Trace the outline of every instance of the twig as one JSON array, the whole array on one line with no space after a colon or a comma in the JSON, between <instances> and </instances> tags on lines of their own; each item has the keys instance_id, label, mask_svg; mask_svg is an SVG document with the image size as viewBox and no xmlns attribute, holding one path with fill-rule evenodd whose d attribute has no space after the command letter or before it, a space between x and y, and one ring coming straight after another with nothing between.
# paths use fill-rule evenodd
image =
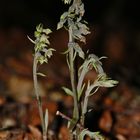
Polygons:
<instances>
[{"instance_id":1,"label":"twig","mask_svg":"<svg viewBox=\"0 0 140 140\"><path fill-rule=\"evenodd\" d=\"M69 117L59 111L58 112L57 110L56 115L58 115L67 120L71 122L72 123L74 123L74 121ZM77 123L76 126L81 130L85 129L84 128L80 123Z\"/></svg>"}]
</instances>

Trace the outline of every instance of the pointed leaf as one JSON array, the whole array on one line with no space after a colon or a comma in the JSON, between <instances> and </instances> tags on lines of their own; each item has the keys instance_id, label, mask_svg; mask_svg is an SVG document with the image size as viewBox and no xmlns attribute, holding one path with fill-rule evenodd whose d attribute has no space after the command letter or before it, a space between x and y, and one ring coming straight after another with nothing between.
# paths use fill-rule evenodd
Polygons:
<instances>
[{"instance_id":1,"label":"pointed leaf","mask_svg":"<svg viewBox=\"0 0 140 140\"><path fill-rule=\"evenodd\" d=\"M82 130L79 136L79 140L84 140L84 138L86 135L90 137L91 139L98 140L104 140L104 138L98 133L100 132L92 132L86 129Z\"/></svg>"},{"instance_id":2,"label":"pointed leaf","mask_svg":"<svg viewBox=\"0 0 140 140\"><path fill-rule=\"evenodd\" d=\"M41 32L36 31L35 30L34 35L36 38L40 37L41 33Z\"/></svg>"},{"instance_id":3,"label":"pointed leaf","mask_svg":"<svg viewBox=\"0 0 140 140\"><path fill-rule=\"evenodd\" d=\"M62 88L65 92L66 93L71 96L73 96L73 92L69 89L65 87L62 87Z\"/></svg>"},{"instance_id":4,"label":"pointed leaf","mask_svg":"<svg viewBox=\"0 0 140 140\"><path fill-rule=\"evenodd\" d=\"M68 12L65 12L61 15L60 19L63 20L67 17L69 13Z\"/></svg>"},{"instance_id":5,"label":"pointed leaf","mask_svg":"<svg viewBox=\"0 0 140 140\"><path fill-rule=\"evenodd\" d=\"M65 4L70 4L71 0L63 0Z\"/></svg>"},{"instance_id":6,"label":"pointed leaf","mask_svg":"<svg viewBox=\"0 0 140 140\"><path fill-rule=\"evenodd\" d=\"M43 28L43 24L40 23L37 27L36 25L36 29L38 32L42 32Z\"/></svg>"},{"instance_id":7,"label":"pointed leaf","mask_svg":"<svg viewBox=\"0 0 140 140\"><path fill-rule=\"evenodd\" d=\"M37 75L44 77L47 76L45 74L41 73L37 73Z\"/></svg>"},{"instance_id":8,"label":"pointed leaf","mask_svg":"<svg viewBox=\"0 0 140 140\"><path fill-rule=\"evenodd\" d=\"M45 118L44 122L45 122L46 133L47 133L48 125L49 117L48 113L48 109L46 109L45 114Z\"/></svg>"},{"instance_id":9,"label":"pointed leaf","mask_svg":"<svg viewBox=\"0 0 140 140\"><path fill-rule=\"evenodd\" d=\"M82 87L78 93L78 99L79 101L82 94L85 87L85 82Z\"/></svg>"},{"instance_id":10,"label":"pointed leaf","mask_svg":"<svg viewBox=\"0 0 140 140\"><path fill-rule=\"evenodd\" d=\"M48 36L44 34L42 34L40 38L40 42L44 42L45 43L50 44L49 39L48 41Z\"/></svg>"},{"instance_id":11,"label":"pointed leaf","mask_svg":"<svg viewBox=\"0 0 140 140\"><path fill-rule=\"evenodd\" d=\"M82 57L80 58L84 59L85 55L83 51L80 46L79 46L76 42L74 46L73 46L76 52L78 53L79 57Z\"/></svg>"},{"instance_id":12,"label":"pointed leaf","mask_svg":"<svg viewBox=\"0 0 140 140\"><path fill-rule=\"evenodd\" d=\"M32 125L28 125L28 127L31 132L31 133L36 140L41 140L42 139L42 135L39 129Z\"/></svg>"},{"instance_id":13,"label":"pointed leaf","mask_svg":"<svg viewBox=\"0 0 140 140\"><path fill-rule=\"evenodd\" d=\"M57 25L57 30L61 29L63 27L63 23L61 22L60 21Z\"/></svg>"},{"instance_id":14,"label":"pointed leaf","mask_svg":"<svg viewBox=\"0 0 140 140\"><path fill-rule=\"evenodd\" d=\"M118 81L112 80L108 80L106 81L100 81L98 82L99 86L106 87L113 87L118 84Z\"/></svg>"},{"instance_id":15,"label":"pointed leaf","mask_svg":"<svg viewBox=\"0 0 140 140\"><path fill-rule=\"evenodd\" d=\"M48 28L47 29L43 29L43 32L47 34L47 35L53 32Z\"/></svg>"},{"instance_id":16,"label":"pointed leaf","mask_svg":"<svg viewBox=\"0 0 140 140\"><path fill-rule=\"evenodd\" d=\"M49 48L45 53L45 57L51 58L50 57L54 54L51 52L56 50L52 48Z\"/></svg>"},{"instance_id":17,"label":"pointed leaf","mask_svg":"<svg viewBox=\"0 0 140 140\"><path fill-rule=\"evenodd\" d=\"M68 53L66 56L67 65L68 63L68 67L70 70L70 65L68 57Z\"/></svg>"},{"instance_id":18,"label":"pointed leaf","mask_svg":"<svg viewBox=\"0 0 140 140\"><path fill-rule=\"evenodd\" d=\"M34 44L35 44L35 40L34 42L28 35L27 38Z\"/></svg>"},{"instance_id":19,"label":"pointed leaf","mask_svg":"<svg viewBox=\"0 0 140 140\"><path fill-rule=\"evenodd\" d=\"M70 51L69 47L66 51L62 52L62 54L66 54Z\"/></svg>"},{"instance_id":20,"label":"pointed leaf","mask_svg":"<svg viewBox=\"0 0 140 140\"><path fill-rule=\"evenodd\" d=\"M89 96L91 96L98 91L99 87L97 87L94 92L90 93Z\"/></svg>"}]
</instances>

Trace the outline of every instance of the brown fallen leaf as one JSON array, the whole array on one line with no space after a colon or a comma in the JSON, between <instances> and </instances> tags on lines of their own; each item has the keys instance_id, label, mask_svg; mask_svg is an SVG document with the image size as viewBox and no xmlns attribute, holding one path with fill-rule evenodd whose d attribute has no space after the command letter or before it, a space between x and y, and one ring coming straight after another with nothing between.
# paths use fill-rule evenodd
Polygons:
<instances>
[{"instance_id":1,"label":"brown fallen leaf","mask_svg":"<svg viewBox=\"0 0 140 140\"><path fill-rule=\"evenodd\" d=\"M33 136L29 133L25 133L23 140L34 140Z\"/></svg>"},{"instance_id":2,"label":"brown fallen leaf","mask_svg":"<svg viewBox=\"0 0 140 140\"><path fill-rule=\"evenodd\" d=\"M31 67L30 67L26 64L25 63L25 62L19 59L12 57L8 58L6 60L7 67L8 67L12 68L15 72L19 74L24 75L30 76L31 74Z\"/></svg>"},{"instance_id":3,"label":"brown fallen leaf","mask_svg":"<svg viewBox=\"0 0 140 140\"><path fill-rule=\"evenodd\" d=\"M107 110L105 111L104 111L99 122L99 127L106 132L110 132L112 126L113 120L112 119L111 112Z\"/></svg>"},{"instance_id":4,"label":"brown fallen leaf","mask_svg":"<svg viewBox=\"0 0 140 140\"><path fill-rule=\"evenodd\" d=\"M70 138L70 134L68 128L66 126L62 126L60 129L59 134L59 139L62 140L69 140Z\"/></svg>"},{"instance_id":5,"label":"brown fallen leaf","mask_svg":"<svg viewBox=\"0 0 140 140\"><path fill-rule=\"evenodd\" d=\"M19 133L19 134L12 136L12 134L10 139L10 137L6 140L23 140L23 133Z\"/></svg>"},{"instance_id":6,"label":"brown fallen leaf","mask_svg":"<svg viewBox=\"0 0 140 140\"><path fill-rule=\"evenodd\" d=\"M6 98L1 96L0 97L0 106L4 104L5 104L6 100Z\"/></svg>"},{"instance_id":7,"label":"brown fallen leaf","mask_svg":"<svg viewBox=\"0 0 140 140\"><path fill-rule=\"evenodd\" d=\"M105 106L109 106L109 107L113 105L113 103L114 103L112 99L108 97L107 96L104 100L104 104Z\"/></svg>"},{"instance_id":8,"label":"brown fallen leaf","mask_svg":"<svg viewBox=\"0 0 140 140\"><path fill-rule=\"evenodd\" d=\"M36 127L32 125L28 125L29 128L34 138L34 139L38 140L42 140L42 135L38 128L36 128Z\"/></svg>"},{"instance_id":9,"label":"brown fallen leaf","mask_svg":"<svg viewBox=\"0 0 140 140\"><path fill-rule=\"evenodd\" d=\"M32 99L33 94L34 96L33 87L33 83L32 79L31 79L27 77L23 77L14 75L15 76L11 76L8 82L8 86L7 84L8 89L10 92L9 91L8 96L10 96L17 101L21 102L22 103L30 103ZM40 96L44 96L46 93L45 88L42 82L39 82Z\"/></svg>"},{"instance_id":10,"label":"brown fallen leaf","mask_svg":"<svg viewBox=\"0 0 140 140\"><path fill-rule=\"evenodd\" d=\"M123 135L119 134L117 134L116 137L118 140L127 140Z\"/></svg>"},{"instance_id":11,"label":"brown fallen leaf","mask_svg":"<svg viewBox=\"0 0 140 140\"><path fill-rule=\"evenodd\" d=\"M10 132L8 131L0 131L0 140L5 139L10 135Z\"/></svg>"}]
</instances>

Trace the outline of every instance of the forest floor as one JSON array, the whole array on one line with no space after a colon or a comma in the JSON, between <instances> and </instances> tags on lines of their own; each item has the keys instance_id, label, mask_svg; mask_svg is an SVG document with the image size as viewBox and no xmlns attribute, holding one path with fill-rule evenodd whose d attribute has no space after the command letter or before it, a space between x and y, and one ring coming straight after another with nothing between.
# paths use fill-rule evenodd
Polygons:
<instances>
[{"instance_id":1,"label":"forest floor","mask_svg":"<svg viewBox=\"0 0 140 140\"><path fill-rule=\"evenodd\" d=\"M1 39L0 45L5 47L1 47L0 58L0 140L41 140L41 133L40 120L36 101L33 90L32 71L32 54L31 49L27 47L32 45L27 41L25 39L20 32L16 32L16 35L10 36L7 44L1 42L4 41ZM140 140L140 89L132 86L124 82L120 82L117 87L108 90L103 88L96 93L91 99L90 97L89 107L93 110L88 114L87 114L85 123L86 127L93 131L100 131L103 136L108 140ZM40 91L42 96L43 106L44 112L47 108L49 111L49 122L48 139L53 140L67 140L68 132L66 126L66 120L64 120L60 117L55 115L57 110L62 112L70 117L72 112L73 102L72 98L64 94L64 93L61 87L70 85L69 78L69 73L63 57L59 57L60 61L56 58L50 60L50 64L46 67L42 67L41 70L48 74L46 78L39 78ZM91 78L95 74L91 72L87 76Z\"/></svg>"}]
</instances>

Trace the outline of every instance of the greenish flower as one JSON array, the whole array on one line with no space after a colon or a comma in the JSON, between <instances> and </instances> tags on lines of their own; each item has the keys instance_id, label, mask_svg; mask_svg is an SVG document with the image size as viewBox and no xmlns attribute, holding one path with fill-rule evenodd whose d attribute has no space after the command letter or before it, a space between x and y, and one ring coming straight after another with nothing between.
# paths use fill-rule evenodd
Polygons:
<instances>
[{"instance_id":1,"label":"greenish flower","mask_svg":"<svg viewBox=\"0 0 140 140\"><path fill-rule=\"evenodd\" d=\"M70 4L72 0L61 0L64 1L65 4Z\"/></svg>"},{"instance_id":2,"label":"greenish flower","mask_svg":"<svg viewBox=\"0 0 140 140\"><path fill-rule=\"evenodd\" d=\"M97 80L95 80L94 84L99 87L113 87L118 84L118 81L114 80L111 80L110 77L109 79L105 73L101 73L103 74L99 74Z\"/></svg>"}]
</instances>

